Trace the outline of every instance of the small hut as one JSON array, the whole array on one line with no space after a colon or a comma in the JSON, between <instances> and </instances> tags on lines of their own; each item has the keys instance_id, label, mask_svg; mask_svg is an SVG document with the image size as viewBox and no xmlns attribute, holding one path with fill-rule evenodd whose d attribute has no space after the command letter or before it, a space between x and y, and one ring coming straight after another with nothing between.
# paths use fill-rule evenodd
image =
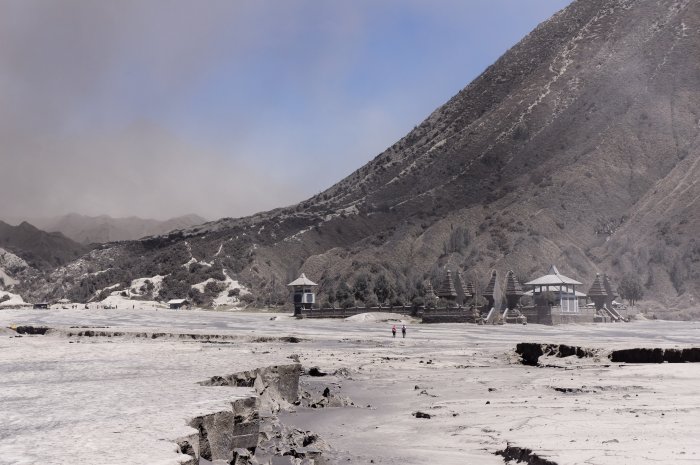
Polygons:
<instances>
[{"instance_id":1,"label":"small hut","mask_svg":"<svg viewBox=\"0 0 700 465\"><path fill-rule=\"evenodd\" d=\"M297 279L288 284L288 287L292 288L293 295L294 315L300 316L303 310L309 310L315 302L315 295L314 288L318 285L306 277L306 276L303 272Z\"/></svg>"},{"instance_id":2,"label":"small hut","mask_svg":"<svg viewBox=\"0 0 700 465\"><path fill-rule=\"evenodd\" d=\"M170 309L180 309L185 308L189 306L189 301L186 299L172 299L167 302L167 303Z\"/></svg>"}]
</instances>

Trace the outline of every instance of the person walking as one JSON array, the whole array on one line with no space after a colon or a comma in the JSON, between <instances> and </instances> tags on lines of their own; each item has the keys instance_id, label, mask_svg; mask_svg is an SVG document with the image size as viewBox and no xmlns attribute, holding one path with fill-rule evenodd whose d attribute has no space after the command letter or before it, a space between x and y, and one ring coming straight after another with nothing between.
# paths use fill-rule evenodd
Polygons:
<instances>
[{"instance_id":1,"label":"person walking","mask_svg":"<svg viewBox=\"0 0 700 465\"><path fill-rule=\"evenodd\" d=\"M395 338L396 336L396 327L394 324L392 327L392 337Z\"/></svg>"},{"instance_id":2,"label":"person walking","mask_svg":"<svg viewBox=\"0 0 700 465\"><path fill-rule=\"evenodd\" d=\"M401 328L402 334L402 338L405 338L406 336L406 332L407 330L405 325L402 325L402 330Z\"/></svg>"}]
</instances>

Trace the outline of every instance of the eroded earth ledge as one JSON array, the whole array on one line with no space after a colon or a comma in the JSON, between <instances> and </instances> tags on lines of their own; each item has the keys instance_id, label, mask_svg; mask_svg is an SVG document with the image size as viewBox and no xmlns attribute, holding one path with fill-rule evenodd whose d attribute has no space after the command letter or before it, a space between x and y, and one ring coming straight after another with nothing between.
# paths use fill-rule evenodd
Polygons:
<instances>
[{"instance_id":1,"label":"eroded earth ledge","mask_svg":"<svg viewBox=\"0 0 700 465\"><path fill-rule=\"evenodd\" d=\"M594 357L601 357L606 358L615 363L700 363L700 348L696 347L686 348L634 348L611 350L584 347L561 344L535 343L518 343L515 352L521 356L521 360L524 365L538 366L540 356L551 356L559 358L574 356L579 358Z\"/></svg>"},{"instance_id":2,"label":"eroded earth ledge","mask_svg":"<svg viewBox=\"0 0 700 465\"><path fill-rule=\"evenodd\" d=\"M220 376L215 376L198 384L213 387L254 387L257 396L235 400L231 409L196 417L188 424L199 432L178 441L180 452L193 458L187 464L199 464L201 459L218 464L251 465L270 463L285 465L311 465L324 463L323 454L330 449L315 433L287 427L278 420L277 413L300 403L299 380L302 369L300 364L277 365Z\"/></svg>"}]
</instances>

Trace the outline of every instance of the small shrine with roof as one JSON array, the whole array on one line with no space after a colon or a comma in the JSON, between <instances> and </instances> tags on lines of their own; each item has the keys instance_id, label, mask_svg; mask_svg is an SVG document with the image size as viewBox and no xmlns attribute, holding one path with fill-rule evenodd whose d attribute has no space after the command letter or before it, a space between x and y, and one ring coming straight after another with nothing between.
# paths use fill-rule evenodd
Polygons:
<instances>
[{"instance_id":1,"label":"small shrine with roof","mask_svg":"<svg viewBox=\"0 0 700 465\"><path fill-rule=\"evenodd\" d=\"M554 297L554 304L558 304L559 309L563 313L578 313L580 309L579 304L579 297L585 297L585 294L580 293L577 295L576 290L576 286L581 286L582 283L561 274L555 265L552 264L547 274L524 284L534 287L531 295L536 299L543 297L544 293L552 293Z\"/></svg>"},{"instance_id":2,"label":"small shrine with roof","mask_svg":"<svg viewBox=\"0 0 700 465\"><path fill-rule=\"evenodd\" d=\"M315 301L315 293L314 288L318 286L318 285L306 277L306 276L303 272L297 279L288 284L288 287L292 288L293 297L294 313L295 315L299 315L303 309L311 309Z\"/></svg>"}]
</instances>

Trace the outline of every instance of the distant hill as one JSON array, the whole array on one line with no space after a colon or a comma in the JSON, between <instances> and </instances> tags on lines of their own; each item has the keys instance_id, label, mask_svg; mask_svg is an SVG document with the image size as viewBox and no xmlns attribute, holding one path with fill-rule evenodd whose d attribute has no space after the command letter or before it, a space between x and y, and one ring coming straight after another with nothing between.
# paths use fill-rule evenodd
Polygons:
<instances>
[{"instance_id":1,"label":"distant hill","mask_svg":"<svg viewBox=\"0 0 700 465\"><path fill-rule=\"evenodd\" d=\"M39 229L25 221L16 227L0 221L0 248L10 252L25 261L30 267L42 270L49 270L66 264L78 258L89 251L89 248L70 239L59 233L48 233Z\"/></svg>"},{"instance_id":2,"label":"distant hill","mask_svg":"<svg viewBox=\"0 0 700 465\"><path fill-rule=\"evenodd\" d=\"M84 244L134 240L148 236L165 234L175 230L188 228L207 222L204 218L193 214L181 216L163 221L151 219L145 219L137 217L115 218L105 215L94 217L76 214L68 214L51 218L39 219L32 219L33 224L46 231L59 232L79 243Z\"/></svg>"},{"instance_id":3,"label":"distant hill","mask_svg":"<svg viewBox=\"0 0 700 465\"><path fill-rule=\"evenodd\" d=\"M514 270L520 278L536 277L555 263L563 273L589 285L600 270L619 280L626 273L635 273L644 284L646 296L663 309L695 306L700 292L700 222L696 200L700 199L700 46L700 2L687 0L578 0L535 29L472 82L386 151L329 189L297 205L238 219L224 219L164 237L109 245L73 266L56 270L49 280L35 282L28 291L37 295L88 295L80 289L99 288L138 277L163 276L162 295L187 294L189 286L208 278L222 280L220 273L201 271L225 269L261 300L286 299L285 281L301 271L320 284L321 300L334 296L346 299L358 276L365 275L370 283L358 297L374 292L372 283L384 274L397 299L407 301L420 294L420 284L448 267L485 282L490 269ZM83 276L87 269L112 270L97 276Z\"/></svg>"}]
</instances>

